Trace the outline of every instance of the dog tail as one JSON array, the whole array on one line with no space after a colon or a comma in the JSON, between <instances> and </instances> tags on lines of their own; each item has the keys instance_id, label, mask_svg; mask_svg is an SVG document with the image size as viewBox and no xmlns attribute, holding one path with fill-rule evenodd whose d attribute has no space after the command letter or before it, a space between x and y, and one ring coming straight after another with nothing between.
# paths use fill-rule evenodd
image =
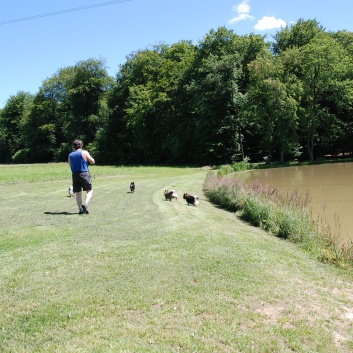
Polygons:
<instances>
[{"instance_id":1,"label":"dog tail","mask_svg":"<svg viewBox=\"0 0 353 353\"><path fill-rule=\"evenodd\" d=\"M195 206L199 205L199 197L196 195L194 195L195 202L194 203Z\"/></svg>"}]
</instances>

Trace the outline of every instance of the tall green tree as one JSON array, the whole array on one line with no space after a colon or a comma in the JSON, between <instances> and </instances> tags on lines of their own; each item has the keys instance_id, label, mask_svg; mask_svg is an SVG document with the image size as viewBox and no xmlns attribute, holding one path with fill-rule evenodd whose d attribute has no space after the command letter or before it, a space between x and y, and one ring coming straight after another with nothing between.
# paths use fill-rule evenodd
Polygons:
<instances>
[{"instance_id":1,"label":"tall green tree","mask_svg":"<svg viewBox=\"0 0 353 353\"><path fill-rule=\"evenodd\" d=\"M99 128L103 125L106 118L105 110L107 93L115 83L107 73L104 61L100 60L89 59L78 63L74 66L61 69L43 83L35 97L31 112L25 122L25 139L27 147L30 151L31 162L65 161L71 148L72 139L81 138L86 144L92 144Z\"/></svg>"},{"instance_id":2,"label":"tall green tree","mask_svg":"<svg viewBox=\"0 0 353 353\"><path fill-rule=\"evenodd\" d=\"M102 106L106 103L107 94L115 84L113 78L108 75L106 68L105 60L89 59L79 62L64 73L64 83L67 95L65 105L69 113L64 121L64 134L71 140L79 136L87 144L94 141L97 130L102 127L103 123L100 113Z\"/></svg>"},{"instance_id":3,"label":"tall green tree","mask_svg":"<svg viewBox=\"0 0 353 353\"><path fill-rule=\"evenodd\" d=\"M224 55L221 57L211 54L203 60L202 65L199 69L196 79L190 87L194 95L195 109L197 113L197 118L195 128L195 141L198 146L197 156L204 163L225 163L235 160L240 151L237 120L237 105L241 98L241 94L238 89L237 83L240 73L240 66L238 54L230 55Z\"/></svg>"},{"instance_id":4,"label":"tall green tree","mask_svg":"<svg viewBox=\"0 0 353 353\"><path fill-rule=\"evenodd\" d=\"M58 123L59 117L57 111L57 103L53 97L49 98L47 89L45 82L36 95L35 95L32 108L30 113L23 123L23 134L26 147L28 162L32 163L36 162L43 163L52 162L57 145L57 132L59 124Z\"/></svg>"},{"instance_id":5,"label":"tall green tree","mask_svg":"<svg viewBox=\"0 0 353 353\"><path fill-rule=\"evenodd\" d=\"M126 64L122 66L117 77L117 85L109 99L109 105L111 112L108 123L101 133L99 140L108 140L107 135L119 136L119 145L115 153L116 159L127 161L134 160L140 163L174 163L185 157L180 151L183 139L178 137L183 128L183 122L179 120L180 107L176 102L182 80L193 59L195 48L190 42L182 41L171 46L161 45L132 54ZM111 159L113 154L108 152Z\"/></svg>"},{"instance_id":6,"label":"tall green tree","mask_svg":"<svg viewBox=\"0 0 353 353\"><path fill-rule=\"evenodd\" d=\"M284 28L277 32L273 37L274 41L271 48L274 55L277 55L288 49L299 48L303 46L308 44L318 33L324 33L324 28L317 20L313 19L308 20L300 19L294 24L288 25Z\"/></svg>"},{"instance_id":7,"label":"tall green tree","mask_svg":"<svg viewBox=\"0 0 353 353\"><path fill-rule=\"evenodd\" d=\"M285 77L296 78L296 82L300 82L300 86L303 90L299 102L300 129L298 131L301 143L306 146L309 160L314 159L314 146L318 154L335 153L332 149L344 148L349 145L348 141L351 136L352 118L351 90L352 84L352 56L349 48L353 38L351 34L346 32L329 33L325 32L322 26L315 20L299 20L297 23L278 32L275 37L276 41L273 46L275 54L280 58L284 68L283 72Z\"/></svg>"},{"instance_id":8,"label":"tall green tree","mask_svg":"<svg viewBox=\"0 0 353 353\"><path fill-rule=\"evenodd\" d=\"M258 132L260 143L267 153L266 159L267 163L271 162L273 150L279 152L279 159L283 164L285 152L292 152L293 148L298 146L297 134L298 120L297 114L298 106L298 102L296 98L298 91L293 89L293 83L283 73L283 67L281 61L268 52L264 52L258 59L253 61L249 66L251 82L247 95L247 105L248 115L252 115L255 123L254 126Z\"/></svg>"},{"instance_id":9,"label":"tall green tree","mask_svg":"<svg viewBox=\"0 0 353 353\"><path fill-rule=\"evenodd\" d=\"M14 161L15 155L24 147L23 134L22 136L24 122L29 113L30 112L33 100L33 96L27 92L20 91L16 95L10 96L0 114L0 163L9 163Z\"/></svg>"},{"instance_id":10,"label":"tall green tree","mask_svg":"<svg viewBox=\"0 0 353 353\"><path fill-rule=\"evenodd\" d=\"M188 88L193 105L195 132L198 149L196 153L197 158L204 163L227 163L244 157L242 145L246 122L240 112L241 103L248 84L248 73L247 64L256 57L257 53L263 50L266 46L263 37L241 37L221 26L218 30L211 30L200 43L194 63L194 72Z\"/></svg>"},{"instance_id":11,"label":"tall green tree","mask_svg":"<svg viewBox=\"0 0 353 353\"><path fill-rule=\"evenodd\" d=\"M340 43L345 50L347 50L348 54L352 59L353 62L353 32L345 30L340 30L342 31L333 32L329 32L329 33L336 41ZM350 73L353 75L353 72Z\"/></svg>"},{"instance_id":12,"label":"tall green tree","mask_svg":"<svg viewBox=\"0 0 353 353\"><path fill-rule=\"evenodd\" d=\"M320 33L307 44L301 48L299 52L300 68L300 74L299 78L303 85L303 95L301 103L302 108L301 120L302 126L307 142L308 156L310 160L314 160L314 146L322 139L324 135L342 130L342 121L339 116L340 111L349 109L352 103L352 81L349 76L351 65L351 60L343 46L326 33Z\"/></svg>"}]
</instances>

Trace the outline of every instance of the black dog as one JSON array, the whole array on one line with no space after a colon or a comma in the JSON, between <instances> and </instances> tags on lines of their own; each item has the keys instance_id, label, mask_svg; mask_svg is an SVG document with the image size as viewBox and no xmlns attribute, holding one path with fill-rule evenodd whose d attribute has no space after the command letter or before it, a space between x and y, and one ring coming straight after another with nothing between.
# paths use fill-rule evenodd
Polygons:
<instances>
[{"instance_id":1,"label":"black dog","mask_svg":"<svg viewBox=\"0 0 353 353\"><path fill-rule=\"evenodd\" d=\"M199 204L198 197L197 195L190 195L186 193L183 194L183 200L184 198L189 206L190 204L196 206Z\"/></svg>"},{"instance_id":2,"label":"black dog","mask_svg":"<svg viewBox=\"0 0 353 353\"><path fill-rule=\"evenodd\" d=\"M164 193L165 198L166 202L167 200L171 201L174 197L177 201L178 200L178 196L176 192L173 190L165 190Z\"/></svg>"},{"instance_id":3,"label":"black dog","mask_svg":"<svg viewBox=\"0 0 353 353\"><path fill-rule=\"evenodd\" d=\"M135 191L135 184L136 183L132 182L130 184L130 192L134 193L133 192Z\"/></svg>"}]
</instances>

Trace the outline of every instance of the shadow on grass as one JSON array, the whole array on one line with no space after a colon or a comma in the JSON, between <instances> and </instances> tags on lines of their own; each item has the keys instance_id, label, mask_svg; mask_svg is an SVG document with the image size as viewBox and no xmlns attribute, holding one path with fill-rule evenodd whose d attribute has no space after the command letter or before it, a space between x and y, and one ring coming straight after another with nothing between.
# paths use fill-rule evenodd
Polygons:
<instances>
[{"instance_id":1,"label":"shadow on grass","mask_svg":"<svg viewBox=\"0 0 353 353\"><path fill-rule=\"evenodd\" d=\"M75 213L63 211L64 212L44 212L44 214L49 215L77 215L78 213L79 212L75 212Z\"/></svg>"}]
</instances>

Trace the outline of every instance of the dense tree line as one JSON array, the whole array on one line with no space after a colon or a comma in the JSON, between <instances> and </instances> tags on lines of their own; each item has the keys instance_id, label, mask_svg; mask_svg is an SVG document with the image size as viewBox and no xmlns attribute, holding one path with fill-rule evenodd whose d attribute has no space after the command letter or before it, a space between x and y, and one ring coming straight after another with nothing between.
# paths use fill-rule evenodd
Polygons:
<instances>
[{"instance_id":1,"label":"dense tree line","mask_svg":"<svg viewBox=\"0 0 353 353\"><path fill-rule=\"evenodd\" d=\"M79 62L73 66L58 70L52 77L44 81L38 92L34 95L21 91L10 97L0 113L0 163L24 163L66 161L73 138L81 138L100 164L221 164L249 158L254 161L300 158L312 160L323 155L353 152L353 32L328 32L315 20L302 20L278 31L270 43L262 36L253 34L240 36L224 27L211 31L196 45L188 41L181 41L172 45L158 45L130 54L114 79L107 74L104 60L91 59Z\"/></svg>"}]
</instances>

